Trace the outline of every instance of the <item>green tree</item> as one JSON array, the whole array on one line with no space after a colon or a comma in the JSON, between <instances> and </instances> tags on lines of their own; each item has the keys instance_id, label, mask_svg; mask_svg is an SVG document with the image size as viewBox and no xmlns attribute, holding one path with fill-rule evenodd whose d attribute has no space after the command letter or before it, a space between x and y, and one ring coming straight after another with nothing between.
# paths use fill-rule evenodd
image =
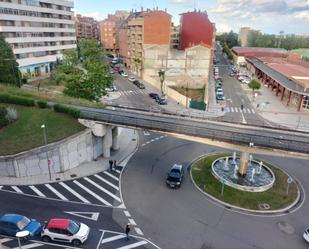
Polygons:
<instances>
[{"instance_id":1,"label":"green tree","mask_svg":"<svg viewBox=\"0 0 309 249\"><path fill-rule=\"evenodd\" d=\"M18 67L18 63L17 63L11 47L5 40L4 35L3 37L0 33L0 83L8 84L12 84L20 87L21 86L20 75Z\"/></svg>"},{"instance_id":2,"label":"green tree","mask_svg":"<svg viewBox=\"0 0 309 249\"><path fill-rule=\"evenodd\" d=\"M84 62L91 61L101 61L103 58L103 52L101 48L99 46L97 41L95 40L83 39L78 43L79 59L80 59Z\"/></svg>"},{"instance_id":3,"label":"green tree","mask_svg":"<svg viewBox=\"0 0 309 249\"><path fill-rule=\"evenodd\" d=\"M261 85L259 81L255 79L254 79L250 81L248 85L248 87L252 89L252 92L254 98L254 92L255 90L259 90L261 87Z\"/></svg>"}]
</instances>

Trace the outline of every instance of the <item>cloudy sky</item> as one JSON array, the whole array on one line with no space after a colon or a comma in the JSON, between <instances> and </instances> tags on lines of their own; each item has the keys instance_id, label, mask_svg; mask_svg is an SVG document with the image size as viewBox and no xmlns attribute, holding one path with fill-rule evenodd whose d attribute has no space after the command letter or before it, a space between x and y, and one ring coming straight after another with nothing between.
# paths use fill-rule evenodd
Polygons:
<instances>
[{"instance_id":1,"label":"cloudy sky","mask_svg":"<svg viewBox=\"0 0 309 249\"><path fill-rule=\"evenodd\" d=\"M285 34L295 33L300 34L309 34L309 0L194 0L117 0L113 1L109 0L75 0L76 12L86 15L92 16L99 20L105 18L108 13L112 13L118 10L128 10L135 9L139 10L142 6L145 8L152 8L157 6L161 9L167 8L168 12L173 15L173 22L179 23L179 14L191 10L195 8L207 11L211 21L216 23L218 32L223 32L231 30L238 32L240 27L247 26L260 30L265 33L279 34L280 31L284 31Z\"/></svg>"}]
</instances>

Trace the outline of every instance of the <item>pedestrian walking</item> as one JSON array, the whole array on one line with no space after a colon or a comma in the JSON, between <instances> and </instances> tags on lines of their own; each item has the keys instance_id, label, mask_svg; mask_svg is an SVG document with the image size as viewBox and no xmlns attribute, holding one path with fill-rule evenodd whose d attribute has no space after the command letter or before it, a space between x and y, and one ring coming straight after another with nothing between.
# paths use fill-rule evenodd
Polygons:
<instances>
[{"instance_id":1,"label":"pedestrian walking","mask_svg":"<svg viewBox=\"0 0 309 249\"><path fill-rule=\"evenodd\" d=\"M109 166L111 171L113 171L113 160L109 160Z\"/></svg>"},{"instance_id":2,"label":"pedestrian walking","mask_svg":"<svg viewBox=\"0 0 309 249\"><path fill-rule=\"evenodd\" d=\"M126 235L126 239L129 240L129 238L130 240L129 235L131 229L130 224L129 222L126 226L125 231Z\"/></svg>"},{"instance_id":3,"label":"pedestrian walking","mask_svg":"<svg viewBox=\"0 0 309 249\"><path fill-rule=\"evenodd\" d=\"M116 170L117 162L115 159L113 162L113 170Z\"/></svg>"}]
</instances>

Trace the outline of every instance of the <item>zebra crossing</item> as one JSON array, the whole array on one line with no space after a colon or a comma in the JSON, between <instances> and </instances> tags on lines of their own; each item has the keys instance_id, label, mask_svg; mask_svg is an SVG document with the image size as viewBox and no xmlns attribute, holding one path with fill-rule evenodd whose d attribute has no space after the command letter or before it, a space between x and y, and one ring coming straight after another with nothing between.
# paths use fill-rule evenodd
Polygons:
<instances>
[{"instance_id":1,"label":"zebra crossing","mask_svg":"<svg viewBox=\"0 0 309 249\"><path fill-rule=\"evenodd\" d=\"M7 191L25 195L51 199L55 200L86 204L101 206L120 207L123 202L120 196L119 187L119 178L121 173L122 167L118 166L115 171L105 171L92 175L68 181L59 182L36 185L16 186L0 186L1 191Z\"/></svg>"},{"instance_id":2,"label":"zebra crossing","mask_svg":"<svg viewBox=\"0 0 309 249\"><path fill-rule=\"evenodd\" d=\"M145 90L137 89L138 90L133 90L119 91L120 96L127 96L136 95L147 94Z\"/></svg>"},{"instance_id":3,"label":"zebra crossing","mask_svg":"<svg viewBox=\"0 0 309 249\"><path fill-rule=\"evenodd\" d=\"M130 237L129 241L128 239L127 241L126 234L114 232L112 231L103 230L102 233L101 239L99 243L98 249L131 249L136 248L140 249L153 248L159 248L153 245L150 241L149 241L140 237L134 236L130 236Z\"/></svg>"},{"instance_id":4,"label":"zebra crossing","mask_svg":"<svg viewBox=\"0 0 309 249\"><path fill-rule=\"evenodd\" d=\"M242 111L240 107L232 107L228 106L224 108L225 112L230 113L228 112L235 113L239 113L254 114L256 113L254 109L252 108L243 108L243 109Z\"/></svg>"},{"instance_id":5,"label":"zebra crossing","mask_svg":"<svg viewBox=\"0 0 309 249\"><path fill-rule=\"evenodd\" d=\"M40 241L27 240L22 240L21 243L22 247L20 248L25 249L35 248L42 249L55 249L61 247L59 248L64 248L68 249L71 248L73 249L70 245L64 246L60 244L44 243ZM1 246L5 246L6 248L15 249L19 249L18 241L16 238L6 237L0 238L0 248L2 248ZM74 248L77 249L75 246Z\"/></svg>"}]
</instances>

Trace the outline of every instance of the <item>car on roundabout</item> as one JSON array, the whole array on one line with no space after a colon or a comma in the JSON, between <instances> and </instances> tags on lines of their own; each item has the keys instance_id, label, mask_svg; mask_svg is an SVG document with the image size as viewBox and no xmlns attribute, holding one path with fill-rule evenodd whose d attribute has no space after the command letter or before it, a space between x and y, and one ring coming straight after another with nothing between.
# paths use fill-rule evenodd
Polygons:
<instances>
[{"instance_id":1,"label":"car on roundabout","mask_svg":"<svg viewBox=\"0 0 309 249\"><path fill-rule=\"evenodd\" d=\"M135 77L131 76L129 78L128 76L128 80L131 82L134 82L136 80Z\"/></svg>"},{"instance_id":2,"label":"car on roundabout","mask_svg":"<svg viewBox=\"0 0 309 249\"><path fill-rule=\"evenodd\" d=\"M44 242L56 241L63 242L71 243L75 246L79 246L85 242L88 238L90 231L90 229L86 224L77 222L70 219L64 218L53 218L46 222L41 232L41 237Z\"/></svg>"},{"instance_id":3,"label":"car on roundabout","mask_svg":"<svg viewBox=\"0 0 309 249\"><path fill-rule=\"evenodd\" d=\"M309 243L309 227L307 227L304 232L303 235L303 237L306 241L307 242Z\"/></svg>"},{"instance_id":4,"label":"car on roundabout","mask_svg":"<svg viewBox=\"0 0 309 249\"><path fill-rule=\"evenodd\" d=\"M182 181L184 176L184 168L182 165L178 164L174 164L170 170L171 171L167 174L166 185L172 188L180 188L181 186Z\"/></svg>"},{"instance_id":5,"label":"car on roundabout","mask_svg":"<svg viewBox=\"0 0 309 249\"><path fill-rule=\"evenodd\" d=\"M34 219L30 219L27 217L22 215L16 214L4 214L4 215L0 217L0 234L11 236L16 236L16 233L23 231L29 231L29 236L27 236L27 239L35 237L35 236L40 234L42 227L41 223L37 221Z\"/></svg>"},{"instance_id":6,"label":"car on roundabout","mask_svg":"<svg viewBox=\"0 0 309 249\"><path fill-rule=\"evenodd\" d=\"M121 76L126 77L128 77L128 74L127 73L123 71L121 74Z\"/></svg>"}]
</instances>

